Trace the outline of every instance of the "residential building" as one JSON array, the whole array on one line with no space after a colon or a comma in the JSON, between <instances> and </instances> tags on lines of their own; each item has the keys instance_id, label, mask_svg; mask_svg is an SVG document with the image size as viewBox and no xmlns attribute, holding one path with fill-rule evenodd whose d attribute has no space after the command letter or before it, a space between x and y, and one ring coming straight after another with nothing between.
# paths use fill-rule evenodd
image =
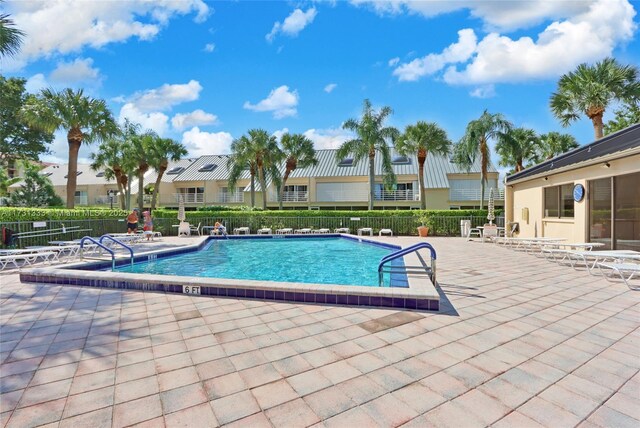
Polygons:
<instances>
[{"instance_id":1,"label":"residential building","mask_svg":"<svg viewBox=\"0 0 640 428\"><path fill-rule=\"evenodd\" d=\"M605 244L603 249L623 249L640 250L640 123L627 128L507 177L506 182L506 221L519 223L520 237L552 237L563 238L570 242L599 242Z\"/></svg>"}]
</instances>

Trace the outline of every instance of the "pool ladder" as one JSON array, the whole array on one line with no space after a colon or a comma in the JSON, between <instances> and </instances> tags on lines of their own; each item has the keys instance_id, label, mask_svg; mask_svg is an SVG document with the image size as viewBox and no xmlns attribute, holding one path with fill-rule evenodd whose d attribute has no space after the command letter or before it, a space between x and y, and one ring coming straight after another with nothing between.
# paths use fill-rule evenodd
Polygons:
<instances>
[{"instance_id":1,"label":"pool ladder","mask_svg":"<svg viewBox=\"0 0 640 428\"><path fill-rule=\"evenodd\" d=\"M106 239L112 241L128 250L130 254L130 262L133 267L134 261L134 254L133 249L129 246L107 234L101 236L98 240L88 236L83 237L80 242L80 247L82 251L85 241L88 241L94 244L108 252L111 256L112 262L112 270L115 270L115 251L108 247L102 242Z\"/></svg>"},{"instance_id":2,"label":"pool ladder","mask_svg":"<svg viewBox=\"0 0 640 428\"><path fill-rule=\"evenodd\" d=\"M378 265L379 285L381 288L384 283L384 273L400 273L423 274L429 276L431 281L435 286L436 282L436 251L429 243L421 242L394 252L382 258ZM431 260L430 266L389 266L385 268L385 264L406 255L425 248L430 250Z\"/></svg>"}]
</instances>

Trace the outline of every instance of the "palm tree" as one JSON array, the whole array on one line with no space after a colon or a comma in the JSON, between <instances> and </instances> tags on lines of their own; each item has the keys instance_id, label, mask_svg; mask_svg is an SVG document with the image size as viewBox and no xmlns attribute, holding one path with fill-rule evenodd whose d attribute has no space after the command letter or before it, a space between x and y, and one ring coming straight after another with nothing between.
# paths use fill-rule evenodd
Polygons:
<instances>
[{"instance_id":1,"label":"palm tree","mask_svg":"<svg viewBox=\"0 0 640 428\"><path fill-rule=\"evenodd\" d=\"M524 162L532 159L535 150L539 143L539 137L533 129L523 128L514 128L507 132L498 134L497 138L496 151L500 157L499 165L507 167L511 166L515 167L515 172L523 171L524 167Z\"/></svg>"},{"instance_id":2,"label":"palm tree","mask_svg":"<svg viewBox=\"0 0 640 428\"><path fill-rule=\"evenodd\" d=\"M256 168L263 195L262 202L262 207L265 211L267 207L267 187L266 182L269 177L278 189L280 186L280 176L279 165L284 155L278 146L276 137L261 129L253 129L248 131L250 143L250 151L255 159Z\"/></svg>"},{"instance_id":3,"label":"palm tree","mask_svg":"<svg viewBox=\"0 0 640 428\"><path fill-rule=\"evenodd\" d=\"M302 134L293 134L285 133L281 138L281 144L283 153L286 159L285 170L280 189L279 202L279 209L283 210L283 199L285 186L289 175L299 167L303 168L318 164L314 147L313 142Z\"/></svg>"},{"instance_id":4,"label":"palm tree","mask_svg":"<svg viewBox=\"0 0 640 428\"><path fill-rule=\"evenodd\" d=\"M419 167L418 172L418 177L420 192L421 209L426 209L426 204L424 178L424 167L428 151L445 156L449 154L450 148L452 143L448 138L446 131L441 128L435 123L428 123L423 121L419 121L414 125L410 125L406 127L405 131L398 139L395 144L396 151L401 155L405 156L416 155Z\"/></svg>"},{"instance_id":5,"label":"palm tree","mask_svg":"<svg viewBox=\"0 0 640 428\"><path fill-rule=\"evenodd\" d=\"M149 163L157 171L157 176L154 187L151 204L151 209L152 211L156 208L157 197L163 176L168 167L169 162L175 162L179 160L188 153L186 148L183 144L168 138L158 138L150 148L149 159Z\"/></svg>"},{"instance_id":6,"label":"palm tree","mask_svg":"<svg viewBox=\"0 0 640 428\"><path fill-rule=\"evenodd\" d=\"M550 132L540 136L537 147L532 155L532 161L537 164L561 154L579 146L577 140L571 134L562 134L558 132Z\"/></svg>"},{"instance_id":7,"label":"palm tree","mask_svg":"<svg viewBox=\"0 0 640 428\"><path fill-rule=\"evenodd\" d=\"M357 137L342 144L336 152L336 157L341 160L352 154L354 163L368 157L369 161L369 210L373 210L375 195L375 156L378 151L382 157L382 165L385 185L389 186L395 184L395 176L391 162L390 149L387 140L395 140L399 134L398 130L393 127L383 127L384 122L392 112L391 108L387 106L381 108L378 112L373 111L371 103L367 98L363 103L363 111L361 119L349 119L343 125L343 129L354 131Z\"/></svg>"},{"instance_id":8,"label":"palm tree","mask_svg":"<svg viewBox=\"0 0 640 428\"><path fill-rule=\"evenodd\" d=\"M506 133L511 130L512 124L504 118L503 114L490 114L485 110L480 118L472 121L467 125L464 136L461 139L454 147L454 162L469 170L478 156L480 156L481 168L481 186L480 209L483 208L484 201L485 187L487 180L487 174L490 157L489 140L497 138L500 133Z\"/></svg>"},{"instance_id":9,"label":"palm tree","mask_svg":"<svg viewBox=\"0 0 640 428\"><path fill-rule=\"evenodd\" d=\"M122 138L110 138L99 145L97 151L90 155L92 160L91 168L96 171L104 170L104 177L108 180L115 180L120 197L120 205L123 210L126 209L125 194L125 190L129 177L129 172L124 169L124 165L126 161L124 150L124 143Z\"/></svg>"},{"instance_id":10,"label":"palm tree","mask_svg":"<svg viewBox=\"0 0 640 428\"><path fill-rule=\"evenodd\" d=\"M15 27L13 20L9 18L9 14L0 14L0 57L13 56L17 54L20 48L25 33L21 30Z\"/></svg>"},{"instance_id":11,"label":"palm tree","mask_svg":"<svg viewBox=\"0 0 640 428\"><path fill-rule=\"evenodd\" d=\"M150 167L149 159L152 148L160 138L158 136L153 130L148 130L142 134L134 135L130 138L130 143L125 151L129 159L130 159L136 164L135 171L138 181L138 207L141 214L144 210L144 175L149 171Z\"/></svg>"},{"instance_id":12,"label":"palm tree","mask_svg":"<svg viewBox=\"0 0 640 428\"><path fill-rule=\"evenodd\" d=\"M561 123L564 128L584 114L592 121L596 140L603 136L603 114L612 102L619 101L634 104L640 100L640 82L638 78L638 68L630 65L626 66L621 65L614 58L607 58L591 66L584 63L579 65L575 71L567 73L560 78L557 91L552 94L550 101L551 110Z\"/></svg>"},{"instance_id":13,"label":"palm tree","mask_svg":"<svg viewBox=\"0 0 640 428\"><path fill-rule=\"evenodd\" d=\"M21 114L24 119L29 125L47 132L53 132L61 128L67 130L67 138L69 146L69 156L67 182L67 208L74 209L77 178L77 162L79 150L83 142L89 144L105 140L117 134L118 126L104 100L92 98L84 95L81 89L76 91L68 89L58 92L51 89L43 89L39 96L28 99L22 109Z\"/></svg>"},{"instance_id":14,"label":"palm tree","mask_svg":"<svg viewBox=\"0 0 640 428\"><path fill-rule=\"evenodd\" d=\"M255 207L255 178L257 171L256 162L255 158L250 150L251 146L251 140L245 135L233 141L231 145L231 154L227 163L227 167L229 171L228 188L231 193L235 193L235 189L237 182L243 174L247 168L250 174L250 203L252 208Z\"/></svg>"}]
</instances>

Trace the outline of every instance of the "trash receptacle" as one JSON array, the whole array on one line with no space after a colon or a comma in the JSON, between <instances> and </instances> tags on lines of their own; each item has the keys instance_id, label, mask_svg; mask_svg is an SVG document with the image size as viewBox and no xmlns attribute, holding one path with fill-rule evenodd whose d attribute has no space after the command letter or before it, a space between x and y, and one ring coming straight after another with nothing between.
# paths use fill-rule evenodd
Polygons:
<instances>
[{"instance_id":1,"label":"trash receptacle","mask_svg":"<svg viewBox=\"0 0 640 428\"><path fill-rule=\"evenodd\" d=\"M461 220L460 224L461 232L461 237L468 237L469 235L470 230L471 226L471 220Z\"/></svg>"}]
</instances>

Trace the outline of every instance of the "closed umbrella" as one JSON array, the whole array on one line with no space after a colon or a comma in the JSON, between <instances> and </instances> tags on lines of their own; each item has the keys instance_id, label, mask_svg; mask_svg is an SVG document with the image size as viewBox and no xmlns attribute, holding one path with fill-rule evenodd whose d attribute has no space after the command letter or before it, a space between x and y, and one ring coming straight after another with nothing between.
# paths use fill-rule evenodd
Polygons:
<instances>
[{"instance_id":1,"label":"closed umbrella","mask_svg":"<svg viewBox=\"0 0 640 428\"><path fill-rule=\"evenodd\" d=\"M179 206L177 219L181 222L184 222L186 218L185 213L184 199L182 195L180 194L178 195L179 201Z\"/></svg>"},{"instance_id":2,"label":"closed umbrella","mask_svg":"<svg viewBox=\"0 0 640 428\"><path fill-rule=\"evenodd\" d=\"M495 218L494 197L494 195L493 188L491 188L489 193L488 210L487 220L489 220L489 224L493 224L492 222Z\"/></svg>"}]
</instances>

